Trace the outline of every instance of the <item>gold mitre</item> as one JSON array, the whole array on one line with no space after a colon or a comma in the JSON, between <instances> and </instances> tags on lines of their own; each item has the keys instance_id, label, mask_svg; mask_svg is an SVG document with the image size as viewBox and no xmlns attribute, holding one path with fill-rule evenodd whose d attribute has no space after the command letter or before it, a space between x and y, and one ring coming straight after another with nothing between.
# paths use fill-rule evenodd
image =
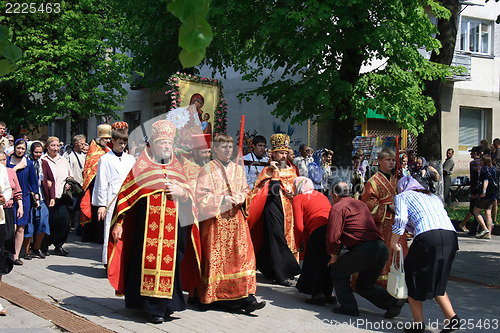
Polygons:
<instances>
[{"instance_id":1,"label":"gold mitre","mask_svg":"<svg viewBox=\"0 0 500 333\"><path fill-rule=\"evenodd\" d=\"M113 137L111 135L112 129L111 125L107 124L100 124L97 128L97 133L99 138L109 138Z\"/></svg>"},{"instance_id":2,"label":"gold mitre","mask_svg":"<svg viewBox=\"0 0 500 333\"><path fill-rule=\"evenodd\" d=\"M280 151L287 151L289 150L289 146L290 140L289 136L283 133L276 133L278 134L273 134L270 139L271 147L272 145L272 150L273 152Z\"/></svg>"},{"instance_id":3,"label":"gold mitre","mask_svg":"<svg viewBox=\"0 0 500 333\"><path fill-rule=\"evenodd\" d=\"M152 136L153 142L154 142L161 139L165 139L172 140L173 142L176 132L175 124L170 121L166 120L159 120L152 124Z\"/></svg>"}]
</instances>

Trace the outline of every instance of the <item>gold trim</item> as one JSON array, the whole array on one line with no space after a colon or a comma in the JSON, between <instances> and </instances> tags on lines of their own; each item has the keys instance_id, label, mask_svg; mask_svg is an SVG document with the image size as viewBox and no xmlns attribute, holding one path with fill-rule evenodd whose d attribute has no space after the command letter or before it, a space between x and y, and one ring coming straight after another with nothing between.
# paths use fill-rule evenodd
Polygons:
<instances>
[{"instance_id":1,"label":"gold trim","mask_svg":"<svg viewBox=\"0 0 500 333\"><path fill-rule=\"evenodd\" d=\"M248 276L255 275L257 271L253 270L246 270L248 271L237 272L239 273L227 274L213 276L207 279L208 278L202 278L203 283L211 284L217 281L225 280L229 280L236 279Z\"/></svg>"}]
</instances>

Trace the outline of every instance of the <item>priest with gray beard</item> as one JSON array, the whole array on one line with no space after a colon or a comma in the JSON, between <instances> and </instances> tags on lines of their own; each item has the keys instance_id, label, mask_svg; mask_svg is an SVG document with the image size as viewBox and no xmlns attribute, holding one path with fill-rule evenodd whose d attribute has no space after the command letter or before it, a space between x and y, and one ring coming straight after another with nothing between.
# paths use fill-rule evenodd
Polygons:
<instances>
[{"instance_id":1,"label":"priest with gray beard","mask_svg":"<svg viewBox=\"0 0 500 333\"><path fill-rule=\"evenodd\" d=\"M252 191L252 201L250 205L248 221L256 254L257 268L265 277L280 285L291 286L289 279L300 273L299 258L299 244L296 244L294 236L294 227L292 203L293 191L293 182L298 175L294 169L287 160L290 138L285 134L279 133L271 136L270 141L272 150L270 166L265 167L260 174Z\"/></svg>"}]
</instances>

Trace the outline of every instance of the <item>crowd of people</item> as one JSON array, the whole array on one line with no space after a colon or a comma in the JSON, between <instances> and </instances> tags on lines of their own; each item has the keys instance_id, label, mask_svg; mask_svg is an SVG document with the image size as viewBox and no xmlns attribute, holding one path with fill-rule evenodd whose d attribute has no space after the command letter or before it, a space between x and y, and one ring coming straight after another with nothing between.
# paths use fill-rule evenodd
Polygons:
<instances>
[{"instance_id":1,"label":"crowd of people","mask_svg":"<svg viewBox=\"0 0 500 333\"><path fill-rule=\"evenodd\" d=\"M384 318L395 318L408 300L415 322L408 332L424 332L422 302L433 297L440 304L446 319L445 333L453 331L459 320L446 293L446 284L458 243L454 228L439 197L435 195L435 182L440 180L439 172L411 150L397 153L390 149L382 149L378 155L376 172L364 159L364 151L355 151L353 165L347 179L334 179L332 165L333 151L326 149L313 150L301 144L296 158L287 135L280 133L271 136L269 149L266 137L258 135L253 138L250 152L243 157L230 135L192 134L192 150L181 150L176 147L180 126L169 120L154 121L145 146L128 145L128 124L124 122L98 125L98 137L87 143L84 135L76 135L70 150L56 137L32 141L22 138L12 141L2 135L6 125L0 122L1 142L0 165L0 246L14 254L13 265L20 265L34 257L43 259L52 254L64 256L69 254L63 247L72 226L81 234L82 240L102 244L102 263L106 268L109 281L117 293L125 295L125 307L142 309L151 323L163 323L174 312L187 308L183 292L188 292L187 302L203 310L216 308L239 313L248 314L265 307L265 301L257 301L256 274L257 270L271 283L289 287L297 277L296 289L307 296L306 302L320 306L339 303L332 312L352 316L360 315L353 291L385 311ZM483 156L477 179L482 181L480 204L471 210L483 230L478 234L482 237L491 231L492 183L498 183L491 157ZM393 257L401 247L406 258L405 263L408 299L396 299L386 291L389 270ZM449 149L443 170L444 181L450 183L453 151ZM421 254L424 248L440 253L427 258ZM481 220L480 209L486 210L486 220ZM408 248L408 237L413 237L413 244ZM396 168L396 158L400 159L400 169ZM5 274L10 268L0 267Z\"/></svg>"}]
</instances>

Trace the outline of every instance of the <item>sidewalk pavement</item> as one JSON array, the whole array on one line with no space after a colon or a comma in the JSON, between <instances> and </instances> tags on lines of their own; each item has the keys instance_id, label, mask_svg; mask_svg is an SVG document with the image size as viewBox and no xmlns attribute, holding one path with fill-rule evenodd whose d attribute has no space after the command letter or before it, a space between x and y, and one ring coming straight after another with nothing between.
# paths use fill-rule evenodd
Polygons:
<instances>
[{"instance_id":1,"label":"sidewalk pavement","mask_svg":"<svg viewBox=\"0 0 500 333\"><path fill-rule=\"evenodd\" d=\"M26 291L31 295L67 310L107 329L117 332L304 332L402 332L404 323L412 321L409 305L405 305L400 316L391 320L383 319L384 310L378 309L356 294L361 313L361 317L350 317L332 313L332 306L316 306L305 303L306 295L299 294L294 288L268 284L262 276L258 273L257 299L266 301L266 307L249 316L210 310L203 313L190 307L185 311L175 313L173 321L158 325L148 324L141 312L125 308L123 298L114 295L114 291L107 281L104 267L100 263L101 246L91 243L82 243L72 232L65 247L70 254L66 257L52 255L44 259L24 260L24 266L16 266L10 274L3 277L3 282ZM456 312L469 332L498 331L500 324L499 306L500 292L500 236L495 236L489 241L466 237L459 234L460 249L453 264L452 275L447 290ZM61 330L49 321L10 303L0 297L0 302L10 313L0 319L0 332L60 332ZM436 302L429 300L424 303L427 332L439 332L443 327L443 316Z\"/></svg>"}]
</instances>

